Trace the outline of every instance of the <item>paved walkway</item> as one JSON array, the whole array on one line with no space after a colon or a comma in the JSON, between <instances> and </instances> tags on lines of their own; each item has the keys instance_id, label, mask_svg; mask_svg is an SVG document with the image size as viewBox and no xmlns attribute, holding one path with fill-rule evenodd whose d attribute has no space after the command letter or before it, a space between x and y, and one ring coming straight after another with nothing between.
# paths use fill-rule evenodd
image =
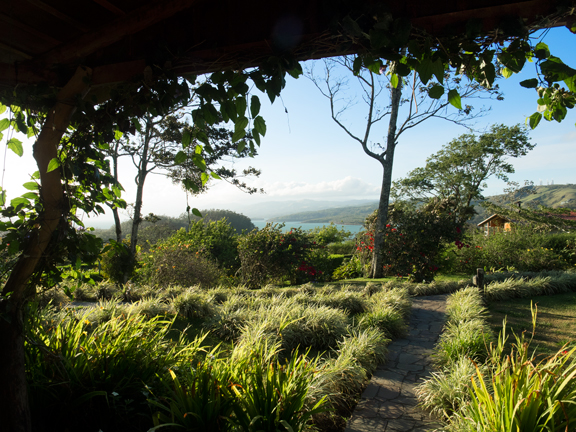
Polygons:
<instances>
[{"instance_id":1,"label":"paved walkway","mask_svg":"<svg viewBox=\"0 0 576 432\"><path fill-rule=\"evenodd\" d=\"M393 341L389 346L388 360L376 370L360 401L347 425L345 432L389 432L396 431L409 432L433 430L441 425L430 418L428 414L416 407L417 401L414 389L417 382L430 375L433 348L437 341L444 323L445 302L447 295L430 296L413 298L413 303L408 338Z\"/></svg>"}]
</instances>

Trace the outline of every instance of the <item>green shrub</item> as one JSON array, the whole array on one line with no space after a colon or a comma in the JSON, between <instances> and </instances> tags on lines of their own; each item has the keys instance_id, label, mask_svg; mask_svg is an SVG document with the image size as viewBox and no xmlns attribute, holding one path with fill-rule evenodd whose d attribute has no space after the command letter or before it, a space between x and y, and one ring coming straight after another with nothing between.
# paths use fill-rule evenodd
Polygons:
<instances>
[{"instance_id":1,"label":"green shrub","mask_svg":"<svg viewBox=\"0 0 576 432\"><path fill-rule=\"evenodd\" d=\"M353 278L363 277L367 273L369 264L364 262L359 256L355 255L347 261L343 261L343 263L333 271L332 278L334 280L355 279Z\"/></svg>"},{"instance_id":2,"label":"green shrub","mask_svg":"<svg viewBox=\"0 0 576 432\"><path fill-rule=\"evenodd\" d=\"M563 270L571 266L572 254L571 243L565 243L562 247L563 241L568 242L572 237L536 232L527 227L518 226L513 231L496 233L486 236L482 233L477 232L465 240L466 246L460 249L454 248L452 252L455 257L453 271L458 272L471 273L475 272L476 268L497 269L511 268L522 271Z\"/></svg>"},{"instance_id":3,"label":"green shrub","mask_svg":"<svg viewBox=\"0 0 576 432\"><path fill-rule=\"evenodd\" d=\"M186 287L197 285L207 288L216 286L223 275L217 264L208 257L178 245L160 245L150 250L143 259L142 270L140 274L140 282L161 287L166 287L170 285L180 285Z\"/></svg>"},{"instance_id":4,"label":"green shrub","mask_svg":"<svg viewBox=\"0 0 576 432\"><path fill-rule=\"evenodd\" d=\"M287 280L293 284L297 281L297 270L301 268L301 273L308 274L312 276L316 276L316 270L308 262L308 258L312 245L308 236L300 229L295 228L287 233L282 232L283 225L274 225L268 224L262 229L253 231L239 238L239 253L241 266L242 281L252 288L259 288L269 283L282 283Z\"/></svg>"},{"instance_id":5,"label":"green shrub","mask_svg":"<svg viewBox=\"0 0 576 432\"><path fill-rule=\"evenodd\" d=\"M110 239L107 248L108 250L101 255L101 266L103 275L115 283L120 284L124 284L133 276L136 269L136 262L130 251L130 240L124 240L120 243Z\"/></svg>"}]
</instances>

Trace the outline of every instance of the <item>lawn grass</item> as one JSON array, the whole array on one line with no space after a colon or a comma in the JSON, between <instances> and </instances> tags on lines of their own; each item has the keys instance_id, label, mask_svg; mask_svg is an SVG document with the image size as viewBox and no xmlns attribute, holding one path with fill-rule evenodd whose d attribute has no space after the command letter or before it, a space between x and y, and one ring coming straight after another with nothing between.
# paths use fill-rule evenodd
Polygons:
<instances>
[{"instance_id":1,"label":"lawn grass","mask_svg":"<svg viewBox=\"0 0 576 432\"><path fill-rule=\"evenodd\" d=\"M489 306L489 323L496 334L502 330L502 322L505 317L507 321L507 334L514 332L518 335L524 331L532 333L531 302L537 306L537 322L535 335L531 347L537 349L538 354L547 355L555 354L566 343L573 345L576 340L576 293L562 294L521 299L515 299L493 302Z\"/></svg>"}]
</instances>

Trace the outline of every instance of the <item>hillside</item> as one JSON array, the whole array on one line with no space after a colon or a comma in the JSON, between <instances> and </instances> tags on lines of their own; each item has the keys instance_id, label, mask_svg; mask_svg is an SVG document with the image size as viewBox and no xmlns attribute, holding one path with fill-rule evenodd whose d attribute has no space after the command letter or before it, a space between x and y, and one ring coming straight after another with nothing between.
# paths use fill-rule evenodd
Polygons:
<instances>
[{"instance_id":1,"label":"hillside","mask_svg":"<svg viewBox=\"0 0 576 432\"><path fill-rule=\"evenodd\" d=\"M331 222L346 224L363 224L365 218L377 208L377 201L367 205L332 208L316 211L311 211L288 214L271 218L275 222L327 223ZM529 207L542 205L548 207L556 208L561 207L576 209L576 184L562 185L534 186L530 194L521 198L522 205ZM469 222L475 224L490 216L480 205L480 201L474 206L478 214ZM491 202L501 203L505 202L507 196L504 194L487 197Z\"/></svg>"},{"instance_id":2,"label":"hillside","mask_svg":"<svg viewBox=\"0 0 576 432\"><path fill-rule=\"evenodd\" d=\"M273 218L273 222L290 222L313 223L326 223L333 222L339 224L345 224L362 225L366 217L372 213L377 208L378 204L376 201L367 205L325 209L317 211L303 212L290 214Z\"/></svg>"}]
</instances>

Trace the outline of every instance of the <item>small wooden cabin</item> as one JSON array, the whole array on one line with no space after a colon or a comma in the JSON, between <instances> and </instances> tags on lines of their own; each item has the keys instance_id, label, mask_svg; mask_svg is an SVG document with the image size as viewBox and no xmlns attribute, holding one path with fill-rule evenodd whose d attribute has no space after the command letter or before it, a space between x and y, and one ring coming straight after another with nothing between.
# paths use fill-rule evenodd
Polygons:
<instances>
[{"instance_id":1,"label":"small wooden cabin","mask_svg":"<svg viewBox=\"0 0 576 432\"><path fill-rule=\"evenodd\" d=\"M478 224L477 226L484 231L485 235L489 235L496 232L509 231L511 230L511 221L505 217L495 214L488 218Z\"/></svg>"}]
</instances>

